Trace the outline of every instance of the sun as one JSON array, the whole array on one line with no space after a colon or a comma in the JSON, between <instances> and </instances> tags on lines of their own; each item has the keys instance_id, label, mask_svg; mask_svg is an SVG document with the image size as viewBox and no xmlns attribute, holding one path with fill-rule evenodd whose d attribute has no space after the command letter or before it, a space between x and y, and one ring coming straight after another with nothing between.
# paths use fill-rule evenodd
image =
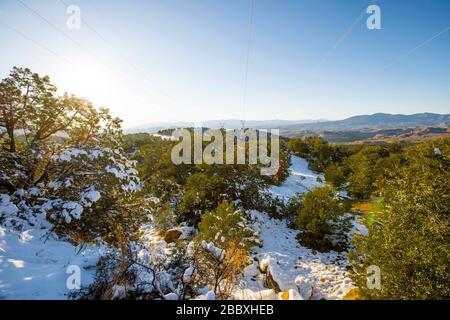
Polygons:
<instances>
[{"instance_id":1,"label":"sun","mask_svg":"<svg viewBox=\"0 0 450 320\"><path fill-rule=\"evenodd\" d=\"M95 104L102 105L107 105L115 91L115 81L114 74L106 67L99 63L86 60L79 63L64 75L64 79L63 79L65 91L90 100Z\"/></svg>"}]
</instances>

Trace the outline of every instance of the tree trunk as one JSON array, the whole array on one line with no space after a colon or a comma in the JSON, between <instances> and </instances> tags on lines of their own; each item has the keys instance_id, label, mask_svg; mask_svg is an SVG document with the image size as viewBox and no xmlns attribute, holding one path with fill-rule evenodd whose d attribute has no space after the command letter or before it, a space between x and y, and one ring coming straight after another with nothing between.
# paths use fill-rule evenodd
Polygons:
<instances>
[{"instance_id":1,"label":"tree trunk","mask_svg":"<svg viewBox=\"0 0 450 320\"><path fill-rule=\"evenodd\" d=\"M14 128L9 126L7 126L7 133L9 137L9 150L10 152L15 153L16 151L15 141L14 134Z\"/></svg>"}]
</instances>

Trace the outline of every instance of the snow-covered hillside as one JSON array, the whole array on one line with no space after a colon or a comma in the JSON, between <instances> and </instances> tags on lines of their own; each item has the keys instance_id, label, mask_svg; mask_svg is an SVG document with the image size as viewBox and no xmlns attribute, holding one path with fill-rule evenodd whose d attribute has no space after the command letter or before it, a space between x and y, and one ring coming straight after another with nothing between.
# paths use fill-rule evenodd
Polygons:
<instances>
[{"instance_id":1,"label":"snow-covered hillside","mask_svg":"<svg viewBox=\"0 0 450 320\"><path fill-rule=\"evenodd\" d=\"M101 249L94 247L80 248L74 246L68 242L55 239L47 234L45 230L33 228L20 232L0 227L0 299L67 299L67 295L70 291L65 283L72 272L68 266L75 265L80 267L81 275L81 285L87 285L92 282L96 264L101 254Z\"/></svg>"},{"instance_id":2,"label":"snow-covered hillside","mask_svg":"<svg viewBox=\"0 0 450 320\"><path fill-rule=\"evenodd\" d=\"M298 232L288 227L285 221L272 219L265 213L251 211L254 228L259 231L263 247L255 248L252 254L255 262L246 269L245 280L234 295L234 299L278 299L282 296L291 299L341 299L352 287L352 283L346 270L347 260L345 253L339 254L335 252L319 253L301 246L296 238ZM66 285L68 265L77 265L81 267L81 283L86 286L92 282L96 263L101 255L106 252L106 248L90 247L80 249L65 241L58 240L48 234L48 230L30 227L21 232L11 230L10 228L0 227L0 299L65 299L70 291ZM292 160L291 175L282 185L270 188L271 193L286 200L298 192L304 192L322 185L322 176L315 174L308 169L306 160L293 156ZM144 264L146 259L167 254L173 247L173 243L167 244L150 224L143 227L142 245L145 249L138 255ZM286 293L277 295L274 288ZM203 298L211 298L209 293ZM269 286L267 277L271 279Z\"/></svg>"},{"instance_id":3,"label":"snow-covered hillside","mask_svg":"<svg viewBox=\"0 0 450 320\"><path fill-rule=\"evenodd\" d=\"M329 252L323 254L301 246L296 238L298 232L288 227L286 221L272 219L265 213L254 211L250 213L254 220L254 226L259 230L263 246L254 250L255 264L247 268L246 279L246 290L242 290L240 297L248 299L274 298L274 295L267 292L267 284L263 280L269 275L282 292L290 292L289 299L341 299L353 286L347 270L347 258L345 253ZM281 186L272 186L269 191L274 195L286 199L300 192L306 192L312 189L323 185L323 176L315 173L308 169L308 162L304 159L292 156L291 174Z\"/></svg>"},{"instance_id":4,"label":"snow-covered hillside","mask_svg":"<svg viewBox=\"0 0 450 320\"><path fill-rule=\"evenodd\" d=\"M270 218L266 213L252 212L252 216L255 220L255 227L259 229L263 246L255 250L254 257L256 261L254 266L247 268L246 281L248 286L254 293L248 296L257 296L259 291L265 289L266 285L261 282L252 279L261 279L261 273L271 277L280 291L285 292L292 290L301 295L295 297L303 299L341 299L353 286L346 269L347 265L347 258L345 254L334 252L320 253L301 246L296 238L298 232L287 227L286 222Z\"/></svg>"}]
</instances>

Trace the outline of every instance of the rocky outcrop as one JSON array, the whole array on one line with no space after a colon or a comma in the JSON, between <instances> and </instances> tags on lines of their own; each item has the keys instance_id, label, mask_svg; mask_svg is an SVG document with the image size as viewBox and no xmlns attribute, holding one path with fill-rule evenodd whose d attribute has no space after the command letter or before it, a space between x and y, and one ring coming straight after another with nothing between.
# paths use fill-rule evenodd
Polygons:
<instances>
[{"instance_id":1,"label":"rocky outcrop","mask_svg":"<svg viewBox=\"0 0 450 320\"><path fill-rule=\"evenodd\" d=\"M196 232L194 228L193 227L185 226L179 226L166 231L164 234L164 239L167 243L174 242L177 240L189 240L194 238Z\"/></svg>"},{"instance_id":2,"label":"rocky outcrop","mask_svg":"<svg viewBox=\"0 0 450 320\"><path fill-rule=\"evenodd\" d=\"M168 243L174 242L179 239L183 232L177 229L171 229L167 231L166 231L164 235L164 241L166 241Z\"/></svg>"}]
</instances>

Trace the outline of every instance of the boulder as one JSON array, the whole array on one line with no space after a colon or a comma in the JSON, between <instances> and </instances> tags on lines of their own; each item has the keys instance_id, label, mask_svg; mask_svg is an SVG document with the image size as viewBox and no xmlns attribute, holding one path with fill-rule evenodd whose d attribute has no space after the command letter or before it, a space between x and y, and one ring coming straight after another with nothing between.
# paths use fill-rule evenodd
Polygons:
<instances>
[{"instance_id":1,"label":"boulder","mask_svg":"<svg viewBox=\"0 0 450 320\"><path fill-rule=\"evenodd\" d=\"M171 229L167 231L166 231L164 235L164 240L168 243L174 242L179 239L182 233L183 232L177 229Z\"/></svg>"},{"instance_id":2,"label":"boulder","mask_svg":"<svg viewBox=\"0 0 450 320\"><path fill-rule=\"evenodd\" d=\"M178 295L174 293L169 293L164 295L164 300L178 300Z\"/></svg>"},{"instance_id":3,"label":"boulder","mask_svg":"<svg viewBox=\"0 0 450 320\"><path fill-rule=\"evenodd\" d=\"M296 277L295 282L296 285L298 289L300 296L304 298L309 300L312 298L313 294L313 286L310 281L306 278L300 275Z\"/></svg>"},{"instance_id":4,"label":"boulder","mask_svg":"<svg viewBox=\"0 0 450 320\"><path fill-rule=\"evenodd\" d=\"M264 258L260 260L258 264L258 267L261 273L266 273L269 265L269 258Z\"/></svg>"},{"instance_id":5,"label":"boulder","mask_svg":"<svg viewBox=\"0 0 450 320\"><path fill-rule=\"evenodd\" d=\"M257 295L256 300L277 300L277 295L274 290L270 289L266 289L258 292Z\"/></svg>"}]
</instances>

